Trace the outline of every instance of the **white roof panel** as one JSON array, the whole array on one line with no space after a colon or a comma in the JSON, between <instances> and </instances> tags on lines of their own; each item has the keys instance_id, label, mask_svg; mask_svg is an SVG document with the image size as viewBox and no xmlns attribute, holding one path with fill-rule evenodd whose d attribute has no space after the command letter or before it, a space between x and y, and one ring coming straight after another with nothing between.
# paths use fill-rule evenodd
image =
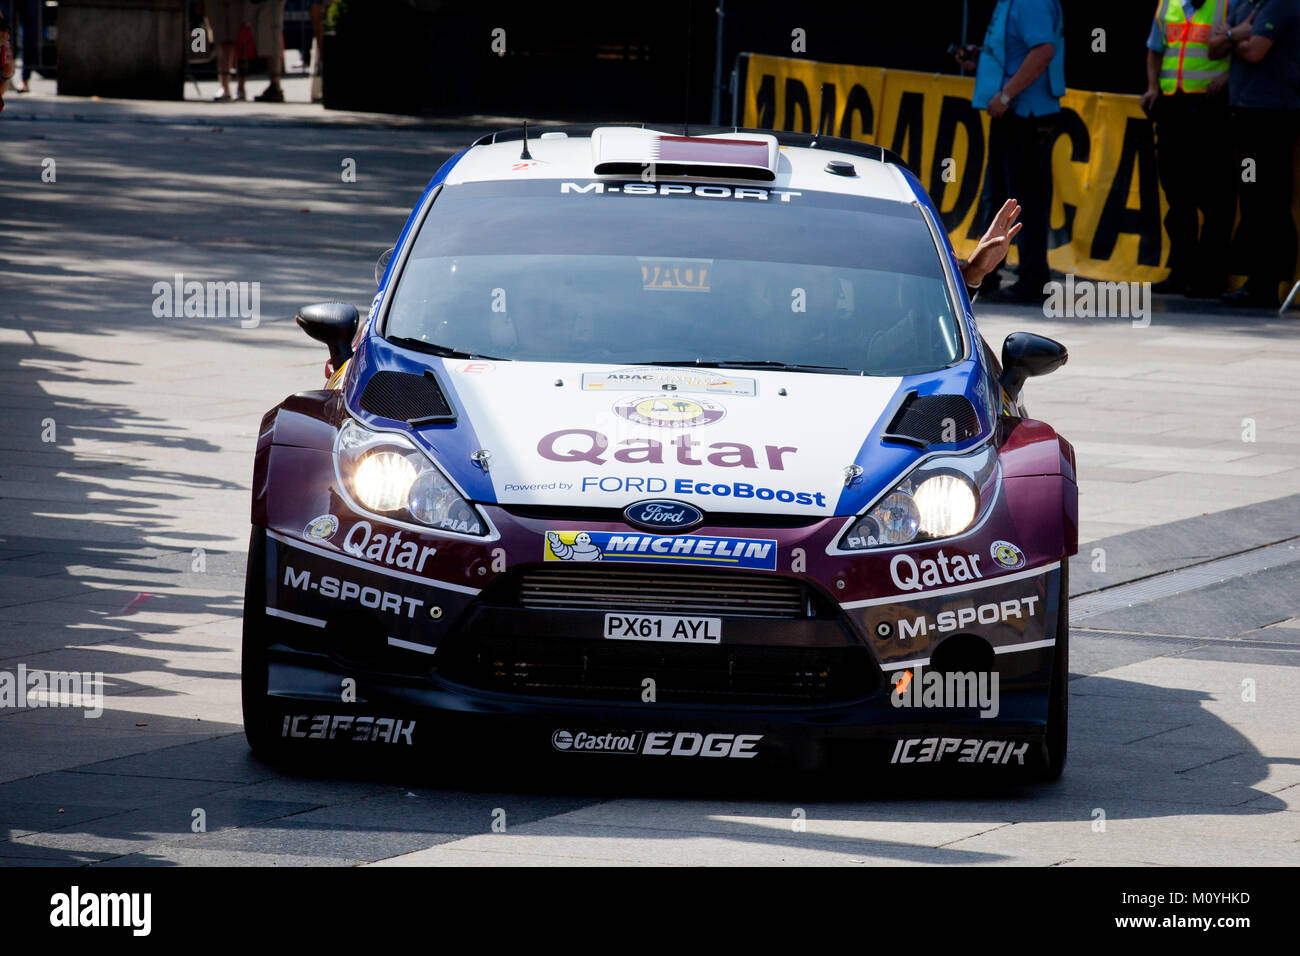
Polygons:
<instances>
[{"instance_id":1,"label":"white roof panel","mask_svg":"<svg viewBox=\"0 0 1300 956\"><path fill-rule=\"evenodd\" d=\"M780 146L775 159L775 180L768 182L745 178L695 176L683 177L658 177L665 181L695 180L780 189L813 190L911 203L915 198L907 181L896 165L830 149ZM530 133L528 145L532 160L520 160L522 143L519 139L473 147L459 160L446 177L446 184L518 179L625 180L627 175L597 176L594 171L593 144L590 136L541 137L542 128ZM825 171L827 164L832 159L852 163L855 176L843 176ZM710 138L755 139L752 133L709 133ZM679 130L663 129L665 135L680 136Z\"/></svg>"}]
</instances>

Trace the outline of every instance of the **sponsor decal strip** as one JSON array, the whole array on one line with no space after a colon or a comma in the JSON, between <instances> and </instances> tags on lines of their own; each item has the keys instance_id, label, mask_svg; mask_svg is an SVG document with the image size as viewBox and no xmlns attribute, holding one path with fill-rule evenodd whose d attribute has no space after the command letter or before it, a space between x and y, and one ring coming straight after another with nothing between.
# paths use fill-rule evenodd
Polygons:
<instances>
[{"instance_id":1,"label":"sponsor decal strip","mask_svg":"<svg viewBox=\"0 0 1300 956\"><path fill-rule=\"evenodd\" d=\"M1006 765L1014 756L1017 765L1023 766L1029 745L1028 741L971 739L951 737L899 738L890 759L889 764L924 763L990 763L996 765ZM954 760L944 760L948 754L956 755Z\"/></svg>"},{"instance_id":2,"label":"sponsor decal strip","mask_svg":"<svg viewBox=\"0 0 1300 956\"><path fill-rule=\"evenodd\" d=\"M952 594L972 591L1044 574L1059 568L1061 562L1057 561L1052 563L1012 574L1002 575L976 583L962 584L944 588L841 603L840 607L846 610L885 604L910 603L914 601Z\"/></svg>"},{"instance_id":3,"label":"sponsor decal strip","mask_svg":"<svg viewBox=\"0 0 1300 956\"><path fill-rule=\"evenodd\" d=\"M436 587L473 595L478 594L480 589L423 577L417 575L383 567L355 558L343 553L316 547L290 538L268 529L268 536L290 547L321 557L353 566L374 573L396 578L429 587Z\"/></svg>"},{"instance_id":4,"label":"sponsor decal strip","mask_svg":"<svg viewBox=\"0 0 1300 956\"><path fill-rule=\"evenodd\" d=\"M887 663L881 665L881 670L887 672L915 667L926 666L930 665L930 658L926 657L904 661Z\"/></svg>"},{"instance_id":5,"label":"sponsor decal strip","mask_svg":"<svg viewBox=\"0 0 1300 956\"><path fill-rule=\"evenodd\" d=\"M389 646L400 648L426 654L432 655L436 653L437 648L412 642L389 636L387 639Z\"/></svg>"},{"instance_id":6,"label":"sponsor decal strip","mask_svg":"<svg viewBox=\"0 0 1300 956\"><path fill-rule=\"evenodd\" d=\"M995 654L1004 654L1038 649L1055 646L1055 639L1050 639L1017 644L997 646L993 648ZM931 658L927 657L898 662L881 663L881 670L887 672L929 665Z\"/></svg>"},{"instance_id":7,"label":"sponsor decal strip","mask_svg":"<svg viewBox=\"0 0 1300 956\"><path fill-rule=\"evenodd\" d=\"M549 531L545 534L544 560L574 562L615 561L669 564L694 561L714 565L734 566L764 570L776 570L777 539L759 539L690 535L673 536L644 533Z\"/></svg>"},{"instance_id":8,"label":"sponsor decal strip","mask_svg":"<svg viewBox=\"0 0 1300 956\"><path fill-rule=\"evenodd\" d=\"M325 620L292 613L275 608L268 607L265 612L271 616L281 618L316 627L323 628L328 625ZM406 641L391 636L387 638L389 646L392 646L431 655L436 652L437 648Z\"/></svg>"},{"instance_id":9,"label":"sponsor decal strip","mask_svg":"<svg viewBox=\"0 0 1300 956\"><path fill-rule=\"evenodd\" d=\"M972 603L964 607L946 609L937 613L932 619L925 613L910 619L904 618L898 621L898 638L904 641L916 636L927 637L932 633L945 634L976 623L983 625L1000 623L1014 619L1020 620L1036 617L1035 607L1040 601L1039 595L1027 595L1021 598L996 601L976 606Z\"/></svg>"},{"instance_id":10,"label":"sponsor decal strip","mask_svg":"<svg viewBox=\"0 0 1300 956\"><path fill-rule=\"evenodd\" d=\"M284 579L281 586L305 591L315 591L323 597L344 602L355 600L364 608L393 613L400 617L414 618L417 611L426 604L423 599L411 598L400 593L388 592L372 586L365 586L330 575L323 575L313 582L311 570L299 571L286 563Z\"/></svg>"},{"instance_id":11,"label":"sponsor decal strip","mask_svg":"<svg viewBox=\"0 0 1300 956\"><path fill-rule=\"evenodd\" d=\"M1010 645L996 646L993 648L995 654L1001 654L1038 649L1055 646L1057 640L1053 639L1049 639Z\"/></svg>"},{"instance_id":12,"label":"sponsor decal strip","mask_svg":"<svg viewBox=\"0 0 1300 956\"><path fill-rule=\"evenodd\" d=\"M320 714L316 715L301 715L285 714L281 732L281 738L320 739L335 740L341 730L341 739L360 742L404 743L408 746L413 745L413 733L417 721L386 717Z\"/></svg>"},{"instance_id":13,"label":"sponsor decal strip","mask_svg":"<svg viewBox=\"0 0 1300 956\"><path fill-rule=\"evenodd\" d=\"M618 731L605 733L560 729L553 733L551 738L552 748L561 752L619 754L634 754L658 756L712 757L750 759L758 756L757 746L766 735L754 734L673 732Z\"/></svg>"},{"instance_id":14,"label":"sponsor decal strip","mask_svg":"<svg viewBox=\"0 0 1300 956\"><path fill-rule=\"evenodd\" d=\"M657 387L663 392L671 393L679 390L745 396L757 395L757 381L751 377L739 377L688 369L665 369L657 367L629 367L606 372L583 372L581 380L583 390L623 390L643 391ZM654 260L642 259L644 275L647 264ZM693 260L699 263L706 263L711 267L713 260Z\"/></svg>"},{"instance_id":15,"label":"sponsor decal strip","mask_svg":"<svg viewBox=\"0 0 1300 956\"><path fill-rule=\"evenodd\" d=\"M268 606L265 611L268 615L320 628L326 627L327 623L325 620L292 613Z\"/></svg>"}]
</instances>

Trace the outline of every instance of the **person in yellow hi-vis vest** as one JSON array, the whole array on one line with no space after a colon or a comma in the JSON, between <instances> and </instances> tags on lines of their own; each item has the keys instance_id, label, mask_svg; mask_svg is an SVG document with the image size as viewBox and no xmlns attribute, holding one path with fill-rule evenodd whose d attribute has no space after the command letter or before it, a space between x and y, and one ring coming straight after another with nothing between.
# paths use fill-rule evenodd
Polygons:
<instances>
[{"instance_id":1,"label":"person in yellow hi-vis vest","mask_svg":"<svg viewBox=\"0 0 1300 956\"><path fill-rule=\"evenodd\" d=\"M1232 141L1224 135L1229 115L1227 89L1229 77L1227 60L1211 58L1209 48L1215 26L1225 22L1229 0L1160 0L1147 42L1147 88L1140 105L1155 121L1158 172L1169 206L1164 222L1170 241L1168 278L1153 285L1152 292L1215 298L1226 289L1228 252L1235 210ZM1198 220L1198 211L1204 216L1203 226Z\"/></svg>"}]
</instances>

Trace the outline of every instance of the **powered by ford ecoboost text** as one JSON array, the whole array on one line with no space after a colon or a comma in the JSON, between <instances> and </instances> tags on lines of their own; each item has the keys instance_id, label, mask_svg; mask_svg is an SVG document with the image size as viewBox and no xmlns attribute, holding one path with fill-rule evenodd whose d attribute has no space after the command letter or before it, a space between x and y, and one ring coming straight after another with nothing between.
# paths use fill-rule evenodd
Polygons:
<instances>
[{"instance_id":1,"label":"powered by ford ecoboost text","mask_svg":"<svg viewBox=\"0 0 1300 956\"><path fill-rule=\"evenodd\" d=\"M850 140L729 128L684 135L637 125L505 131L483 138L442 165L376 270L379 288L365 317L342 302L303 307L297 322L330 349L326 388L294 394L264 416L257 444L244 624L243 700L248 741L258 752L416 750L472 736L558 761L704 762L717 767L823 762L865 775L930 766L1057 777L1067 753L1067 558L1078 550L1074 450L1047 425L1024 414L1022 384L1066 361L1060 344L1025 332L1008 336L999 360L982 338L936 207L893 153Z\"/></svg>"}]
</instances>

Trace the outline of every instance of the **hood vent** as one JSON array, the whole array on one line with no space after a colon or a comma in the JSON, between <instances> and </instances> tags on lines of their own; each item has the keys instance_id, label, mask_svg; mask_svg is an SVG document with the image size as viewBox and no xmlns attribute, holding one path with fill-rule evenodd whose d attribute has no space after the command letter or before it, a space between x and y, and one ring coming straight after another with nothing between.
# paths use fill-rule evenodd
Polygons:
<instances>
[{"instance_id":1,"label":"hood vent","mask_svg":"<svg viewBox=\"0 0 1300 956\"><path fill-rule=\"evenodd\" d=\"M975 408L967 398L961 395L920 395L911 391L881 436L883 441L896 441L921 446L957 443L977 436L980 431L980 422Z\"/></svg>"},{"instance_id":2,"label":"hood vent","mask_svg":"<svg viewBox=\"0 0 1300 956\"><path fill-rule=\"evenodd\" d=\"M359 405L365 411L384 418L406 422L415 426L455 423L456 417L434 374L428 370L422 375L391 371L377 371L370 377L359 399Z\"/></svg>"}]
</instances>

